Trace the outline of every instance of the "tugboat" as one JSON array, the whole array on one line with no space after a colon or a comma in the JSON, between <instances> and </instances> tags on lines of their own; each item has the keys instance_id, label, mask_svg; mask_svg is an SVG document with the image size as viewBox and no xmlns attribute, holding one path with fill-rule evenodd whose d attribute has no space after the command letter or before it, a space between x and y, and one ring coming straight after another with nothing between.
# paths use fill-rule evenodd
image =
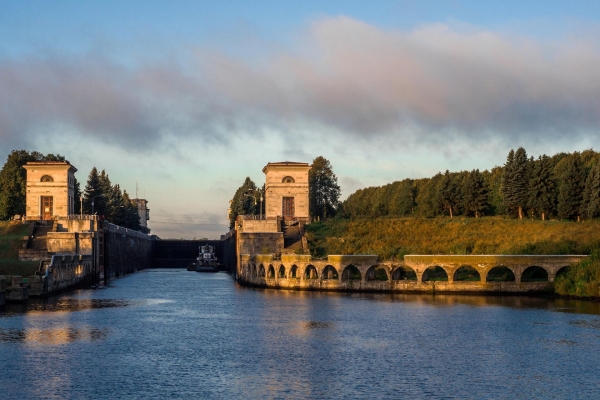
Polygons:
<instances>
[{"instance_id":1,"label":"tugboat","mask_svg":"<svg viewBox=\"0 0 600 400\"><path fill-rule=\"evenodd\" d=\"M196 272L218 272L219 266L214 250L214 246L207 245L203 245L199 247L199 255L197 258L196 268Z\"/></svg>"}]
</instances>

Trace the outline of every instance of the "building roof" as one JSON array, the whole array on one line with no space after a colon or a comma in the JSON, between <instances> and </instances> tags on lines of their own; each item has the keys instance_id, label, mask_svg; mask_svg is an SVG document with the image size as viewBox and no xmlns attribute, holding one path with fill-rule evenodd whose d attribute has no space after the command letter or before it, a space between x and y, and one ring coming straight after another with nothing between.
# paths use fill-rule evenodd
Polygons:
<instances>
[{"instance_id":1,"label":"building roof","mask_svg":"<svg viewBox=\"0 0 600 400\"><path fill-rule=\"evenodd\" d=\"M266 173L267 168L271 166L283 166L304 167L310 167L309 163L301 162L286 161L282 161L280 162L270 162L262 169L263 173Z\"/></svg>"},{"instance_id":2,"label":"building roof","mask_svg":"<svg viewBox=\"0 0 600 400\"><path fill-rule=\"evenodd\" d=\"M31 162L27 162L24 166L24 167L31 166L38 166L36 167L45 166L54 166L63 165L68 166L74 170L74 172L77 172L77 168L72 165L69 161L33 161Z\"/></svg>"}]
</instances>

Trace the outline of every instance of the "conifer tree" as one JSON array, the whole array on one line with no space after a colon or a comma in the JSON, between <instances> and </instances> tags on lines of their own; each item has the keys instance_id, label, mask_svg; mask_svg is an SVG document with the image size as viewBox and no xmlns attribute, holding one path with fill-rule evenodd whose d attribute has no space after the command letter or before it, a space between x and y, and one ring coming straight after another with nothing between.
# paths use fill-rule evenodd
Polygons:
<instances>
[{"instance_id":1,"label":"conifer tree","mask_svg":"<svg viewBox=\"0 0 600 400\"><path fill-rule=\"evenodd\" d=\"M564 173L560 180L557 209L559 218L564 219L569 219L573 220L578 219L583 196L583 192L585 179L585 174L582 167L580 155L577 151L568 159Z\"/></svg>"},{"instance_id":2,"label":"conifer tree","mask_svg":"<svg viewBox=\"0 0 600 400\"><path fill-rule=\"evenodd\" d=\"M311 217L320 219L324 219L335 215L339 206L340 188L337 182L337 177L333 171L330 163L326 158L319 156L313 160L312 166L309 172L309 208Z\"/></svg>"},{"instance_id":3,"label":"conifer tree","mask_svg":"<svg viewBox=\"0 0 600 400\"><path fill-rule=\"evenodd\" d=\"M524 148L520 147L515 153L512 148L508 155L504 170L502 185L502 192L505 204L508 209L517 210L519 218L523 219L523 208L526 207L528 198L529 174L528 160L526 152Z\"/></svg>"},{"instance_id":4,"label":"conifer tree","mask_svg":"<svg viewBox=\"0 0 600 400\"><path fill-rule=\"evenodd\" d=\"M123 222L123 226L129 229L138 230L138 232L141 228L140 217L138 213L138 209L136 204L131 200L126 190L122 194L123 205L124 203Z\"/></svg>"},{"instance_id":5,"label":"conifer tree","mask_svg":"<svg viewBox=\"0 0 600 400\"><path fill-rule=\"evenodd\" d=\"M483 176L478 169L477 169L470 172L467 176L462 190L463 196L463 205L466 215L474 215L477 219L489 205L489 190Z\"/></svg>"},{"instance_id":6,"label":"conifer tree","mask_svg":"<svg viewBox=\"0 0 600 400\"><path fill-rule=\"evenodd\" d=\"M530 182L529 199L529 206L541 215L542 220L545 220L548 215L554 213L556 208L556 185L553 175L553 171L550 159L547 155L538 156L538 160L534 163Z\"/></svg>"},{"instance_id":7,"label":"conifer tree","mask_svg":"<svg viewBox=\"0 0 600 400\"><path fill-rule=\"evenodd\" d=\"M248 177L247 177L242 185L238 188L230 202L230 211L229 215L230 223L230 229L234 227L237 215L258 214L260 210L258 209L257 198L260 194L254 182Z\"/></svg>"},{"instance_id":8,"label":"conifer tree","mask_svg":"<svg viewBox=\"0 0 600 400\"><path fill-rule=\"evenodd\" d=\"M592 168L587 178L583 195L583 200L580 213L584 218L590 219L600 217L600 162L597 162Z\"/></svg>"},{"instance_id":9,"label":"conifer tree","mask_svg":"<svg viewBox=\"0 0 600 400\"><path fill-rule=\"evenodd\" d=\"M100 188L99 175L96 167L93 167L89 174L85 189L84 188L83 211L86 214L92 214L92 202L94 201L94 207L96 203L96 202L94 197L102 194ZM94 213L96 213L96 208L94 208Z\"/></svg>"},{"instance_id":10,"label":"conifer tree","mask_svg":"<svg viewBox=\"0 0 600 400\"><path fill-rule=\"evenodd\" d=\"M442 207L444 210L448 210L451 219L460 201L460 195L459 191L458 186L447 169L440 182L439 190L439 194Z\"/></svg>"}]
</instances>

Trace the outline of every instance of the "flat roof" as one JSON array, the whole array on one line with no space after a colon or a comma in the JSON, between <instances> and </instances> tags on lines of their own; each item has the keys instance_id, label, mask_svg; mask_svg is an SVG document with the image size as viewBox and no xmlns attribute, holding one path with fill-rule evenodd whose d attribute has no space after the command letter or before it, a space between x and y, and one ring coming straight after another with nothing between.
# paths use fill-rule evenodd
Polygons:
<instances>
[{"instance_id":1,"label":"flat roof","mask_svg":"<svg viewBox=\"0 0 600 400\"><path fill-rule=\"evenodd\" d=\"M310 167L309 163L301 162L285 161L281 161L283 162L270 162L264 167L262 171L265 172L268 167L273 166L284 166L305 167Z\"/></svg>"},{"instance_id":2,"label":"flat roof","mask_svg":"<svg viewBox=\"0 0 600 400\"><path fill-rule=\"evenodd\" d=\"M24 167L29 166L54 166L63 165L71 167L75 172L77 172L77 168L72 165L69 161L33 161L31 162L27 162L24 166Z\"/></svg>"}]
</instances>

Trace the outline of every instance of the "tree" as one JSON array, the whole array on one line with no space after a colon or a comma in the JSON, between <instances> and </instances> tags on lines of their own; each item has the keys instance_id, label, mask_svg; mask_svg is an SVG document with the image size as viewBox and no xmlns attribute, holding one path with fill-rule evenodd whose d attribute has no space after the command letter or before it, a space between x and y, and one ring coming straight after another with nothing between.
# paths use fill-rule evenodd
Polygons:
<instances>
[{"instance_id":1,"label":"tree","mask_svg":"<svg viewBox=\"0 0 600 400\"><path fill-rule=\"evenodd\" d=\"M127 192L123 190L122 199L124 205L123 212L123 226L129 229L137 230L141 230L140 218L137 205L131 200Z\"/></svg>"},{"instance_id":2,"label":"tree","mask_svg":"<svg viewBox=\"0 0 600 400\"><path fill-rule=\"evenodd\" d=\"M230 211L229 215L230 223L230 230L235 226L235 222L238 215L258 214L259 210L257 202L257 198L260 197L260 191L258 191L254 182L248 177L247 177L242 185L238 188L230 202ZM264 192L263 194L263 200L264 198Z\"/></svg>"},{"instance_id":3,"label":"tree","mask_svg":"<svg viewBox=\"0 0 600 400\"><path fill-rule=\"evenodd\" d=\"M580 153L576 152L568 158L565 171L560 178L560 183L558 197L558 204L557 209L559 218L564 219L578 219L583 197L583 193L585 178L585 174L582 168Z\"/></svg>"},{"instance_id":4,"label":"tree","mask_svg":"<svg viewBox=\"0 0 600 400\"><path fill-rule=\"evenodd\" d=\"M340 188L337 182L337 177L334 173L331 165L329 161L323 157L319 156L313 160L312 166L309 172L309 206L311 218L323 219L335 215L338 208L340 193Z\"/></svg>"},{"instance_id":5,"label":"tree","mask_svg":"<svg viewBox=\"0 0 600 400\"><path fill-rule=\"evenodd\" d=\"M95 197L102 195L98 172L96 168L97 167L93 167L89 174L85 189L84 188L83 211L86 214L92 214L92 203L93 201L96 207ZM96 208L94 207L94 213L96 213Z\"/></svg>"},{"instance_id":6,"label":"tree","mask_svg":"<svg viewBox=\"0 0 600 400\"><path fill-rule=\"evenodd\" d=\"M459 189L455 181L447 169L445 173L441 179L439 189L439 195L442 208L449 211L450 218L453 218L453 213L456 209L459 203L460 199L460 194Z\"/></svg>"},{"instance_id":7,"label":"tree","mask_svg":"<svg viewBox=\"0 0 600 400\"><path fill-rule=\"evenodd\" d=\"M541 214L542 220L545 220L548 215L555 212L556 204L556 186L554 178L552 165L549 157L542 154L534 164L533 171L530 182L529 199L529 206L534 210Z\"/></svg>"},{"instance_id":8,"label":"tree","mask_svg":"<svg viewBox=\"0 0 600 400\"><path fill-rule=\"evenodd\" d=\"M30 153L24 150L13 150L9 155L5 164L0 172L0 219L7 219L17 214L22 215L26 214L26 171L23 167L27 162L44 161L66 161L64 156L59 155L49 154L45 155L35 151Z\"/></svg>"},{"instance_id":9,"label":"tree","mask_svg":"<svg viewBox=\"0 0 600 400\"><path fill-rule=\"evenodd\" d=\"M583 217L590 219L600 217L600 162L597 162L592 168L586 180L585 188L583 194L583 201L580 212Z\"/></svg>"},{"instance_id":10,"label":"tree","mask_svg":"<svg viewBox=\"0 0 600 400\"><path fill-rule=\"evenodd\" d=\"M463 185L463 205L466 215L474 215L476 218L480 216L489 205L489 190L483 176L478 169L477 169L470 172L467 176Z\"/></svg>"},{"instance_id":11,"label":"tree","mask_svg":"<svg viewBox=\"0 0 600 400\"><path fill-rule=\"evenodd\" d=\"M528 160L526 152L524 148L520 147L515 153L512 148L508 155L506 163L504 167L504 171L502 183L502 192L504 199L507 208L517 210L519 219L523 219L523 209L527 204L528 197L529 175Z\"/></svg>"}]
</instances>

